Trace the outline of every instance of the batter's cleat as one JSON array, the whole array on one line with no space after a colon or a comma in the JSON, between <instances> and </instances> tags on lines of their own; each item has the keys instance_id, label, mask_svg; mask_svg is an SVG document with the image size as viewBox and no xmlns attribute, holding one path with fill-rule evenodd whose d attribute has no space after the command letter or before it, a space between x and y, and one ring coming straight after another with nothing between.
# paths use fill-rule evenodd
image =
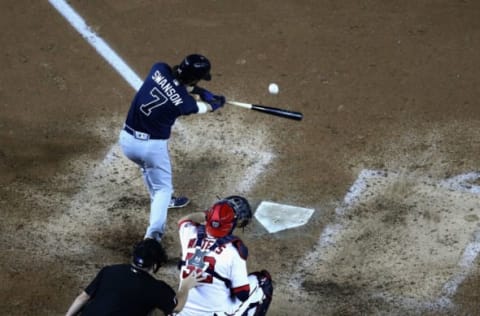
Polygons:
<instances>
[{"instance_id":1,"label":"batter's cleat","mask_svg":"<svg viewBox=\"0 0 480 316\"><path fill-rule=\"evenodd\" d=\"M184 207L188 205L190 201L189 198L185 197L177 197L173 196L171 199L170 203L168 206L169 209L176 208L180 208Z\"/></svg>"},{"instance_id":2,"label":"batter's cleat","mask_svg":"<svg viewBox=\"0 0 480 316\"><path fill-rule=\"evenodd\" d=\"M159 243L161 243L163 233L162 235L160 232L159 232L154 231L156 232L150 233L151 234L147 236L146 235L144 239L153 239L157 241Z\"/></svg>"}]
</instances>

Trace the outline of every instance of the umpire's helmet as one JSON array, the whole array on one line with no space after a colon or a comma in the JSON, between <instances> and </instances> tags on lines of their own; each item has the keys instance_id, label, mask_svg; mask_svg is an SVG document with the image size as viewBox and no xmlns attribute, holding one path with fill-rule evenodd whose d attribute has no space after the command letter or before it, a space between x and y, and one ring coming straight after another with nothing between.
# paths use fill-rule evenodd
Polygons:
<instances>
[{"instance_id":1,"label":"umpire's helmet","mask_svg":"<svg viewBox=\"0 0 480 316\"><path fill-rule=\"evenodd\" d=\"M134 265L140 268L144 269L148 269L152 267L156 264L156 269L153 271L156 272L160 266L168 260L168 256L163 248L160 243L153 239L147 239L143 240L135 245L133 252L133 257L132 261Z\"/></svg>"},{"instance_id":2,"label":"umpire's helmet","mask_svg":"<svg viewBox=\"0 0 480 316\"><path fill-rule=\"evenodd\" d=\"M196 84L199 80L204 80L208 81L211 80L211 76L210 72L211 66L210 62L205 56L198 54L191 54L186 57L181 63L173 68L175 77L182 83L187 85L191 85Z\"/></svg>"},{"instance_id":3,"label":"umpire's helmet","mask_svg":"<svg viewBox=\"0 0 480 316\"><path fill-rule=\"evenodd\" d=\"M214 237L219 238L229 235L237 227L243 228L249 223L252 217L252 212L249 204L247 200L240 196L230 196L217 202L207 211L206 218L206 230L208 234Z\"/></svg>"}]
</instances>

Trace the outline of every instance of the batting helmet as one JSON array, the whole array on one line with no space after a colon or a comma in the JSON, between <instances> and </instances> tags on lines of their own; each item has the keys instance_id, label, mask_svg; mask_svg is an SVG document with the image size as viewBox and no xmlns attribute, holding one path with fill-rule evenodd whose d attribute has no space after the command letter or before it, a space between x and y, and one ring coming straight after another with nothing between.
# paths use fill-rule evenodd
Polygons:
<instances>
[{"instance_id":1,"label":"batting helmet","mask_svg":"<svg viewBox=\"0 0 480 316\"><path fill-rule=\"evenodd\" d=\"M210 62L205 56L198 54L191 54L184 58L184 60L178 65L174 67L174 73L176 78L181 82L188 85L194 84L201 80L205 80L207 81L211 80L211 76L210 72L211 66Z\"/></svg>"},{"instance_id":2,"label":"batting helmet","mask_svg":"<svg viewBox=\"0 0 480 316\"><path fill-rule=\"evenodd\" d=\"M148 269L152 267L156 264L156 268L154 272L156 272L161 265L168 260L167 254L163 248L160 243L153 239L145 239L135 245L133 252L133 257L132 261L134 265L140 268L144 269Z\"/></svg>"},{"instance_id":3,"label":"batting helmet","mask_svg":"<svg viewBox=\"0 0 480 316\"><path fill-rule=\"evenodd\" d=\"M230 196L217 202L208 210L206 217L206 230L208 234L214 237L219 238L229 235L237 227L243 228L249 223L252 217L252 212L249 204L247 200L240 196Z\"/></svg>"}]
</instances>

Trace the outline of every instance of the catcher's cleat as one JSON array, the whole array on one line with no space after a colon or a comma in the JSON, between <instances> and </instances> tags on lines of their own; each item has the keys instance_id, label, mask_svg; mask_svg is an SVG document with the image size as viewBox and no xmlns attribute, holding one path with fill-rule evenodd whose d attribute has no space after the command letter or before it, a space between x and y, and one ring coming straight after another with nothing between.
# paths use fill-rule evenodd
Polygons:
<instances>
[{"instance_id":1,"label":"catcher's cleat","mask_svg":"<svg viewBox=\"0 0 480 316\"><path fill-rule=\"evenodd\" d=\"M185 197L178 197L172 196L170 203L168 206L169 209L176 208L180 208L184 207L188 205L190 201L189 198Z\"/></svg>"}]
</instances>

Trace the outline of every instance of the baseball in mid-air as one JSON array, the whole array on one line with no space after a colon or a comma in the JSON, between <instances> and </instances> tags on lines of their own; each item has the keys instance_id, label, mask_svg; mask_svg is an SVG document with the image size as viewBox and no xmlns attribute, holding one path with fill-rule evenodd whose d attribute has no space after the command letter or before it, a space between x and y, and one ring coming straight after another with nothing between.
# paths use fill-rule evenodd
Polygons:
<instances>
[{"instance_id":1,"label":"baseball in mid-air","mask_svg":"<svg viewBox=\"0 0 480 316\"><path fill-rule=\"evenodd\" d=\"M278 94L279 92L279 86L275 83L270 83L268 87L268 90L270 94Z\"/></svg>"}]
</instances>

